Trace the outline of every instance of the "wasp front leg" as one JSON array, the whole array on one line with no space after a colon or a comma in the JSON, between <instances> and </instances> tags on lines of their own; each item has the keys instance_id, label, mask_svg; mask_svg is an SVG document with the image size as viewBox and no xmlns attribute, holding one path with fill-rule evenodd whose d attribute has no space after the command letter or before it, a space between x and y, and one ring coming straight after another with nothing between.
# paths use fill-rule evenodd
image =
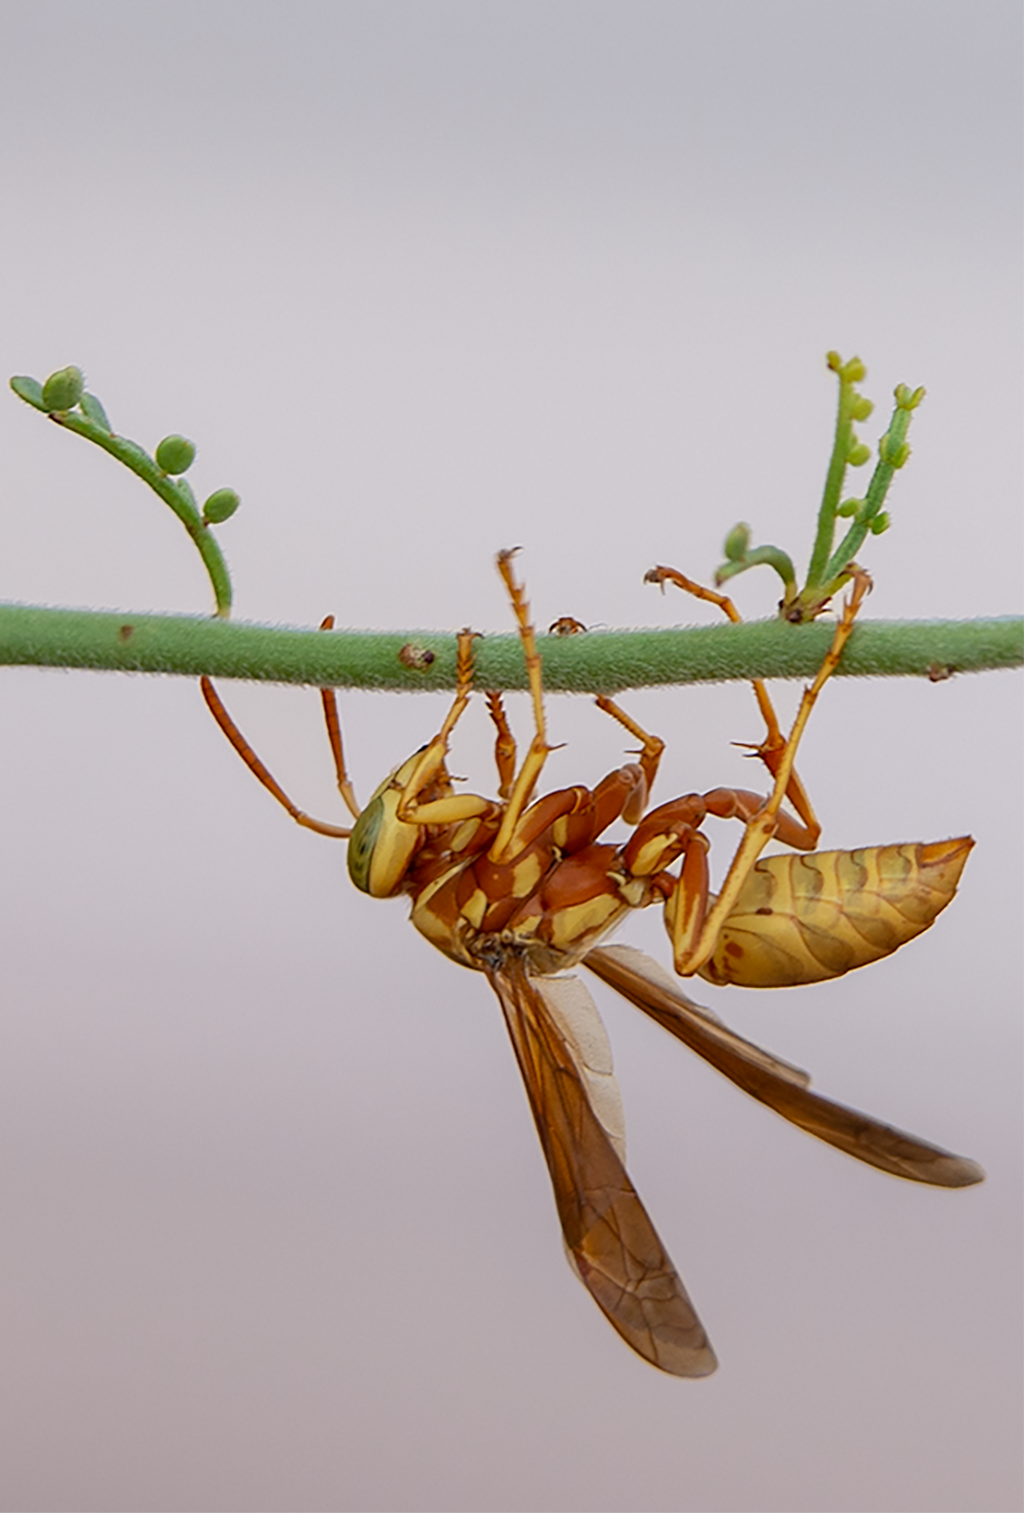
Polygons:
<instances>
[{"instance_id":1,"label":"wasp front leg","mask_svg":"<svg viewBox=\"0 0 1024 1513\"><path fill-rule=\"evenodd\" d=\"M206 704L223 734L256 778L283 807L297 824L314 832L332 838L349 839L352 829L318 820L302 811L289 797L257 754L230 715L209 678L202 676L200 686ZM328 735L335 764L337 787L352 815L358 819L360 812L345 765L337 703L333 689L323 688L321 694ZM329 615L321 623L320 630L331 630L334 625L334 617Z\"/></svg>"},{"instance_id":2,"label":"wasp front leg","mask_svg":"<svg viewBox=\"0 0 1024 1513\"><path fill-rule=\"evenodd\" d=\"M499 819L503 805L474 794L455 795L446 766L449 738L468 703L472 689L474 633L466 629L459 634L456 696L436 736L381 783L355 824L348 849L348 870L355 887L375 897L390 897L411 887L410 872L428 840L428 830L435 830L433 863L439 863L455 844L464 853L481 825ZM472 834L460 832L459 827L471 823Z\"/></svg>"},{"instance_id":3,"label":"wasp front leg","mask_svg":"<svg viewBox=\"0 0 1024 1513\"><path fill-rule=\"evenodd\" d=\"M595 700L598 707L627 729L642 744L638 752L640 770L643 776L643 789L639 789L627 808L623 809L622 816L627 824L637 824L643 815L649 795L652 790L665 745L662 739L647 732L608 696L598 696Z\"/></svg>"},{"instance_id":4,"label":"wasp front leg","mask_svg":"<svg viewBox=\"0 0 1024 1513\"><path fill-rule=\"evenodd\" d=\"M500 692L490 690L486 695L487 709L496 731L495 744L495 762L499 778L498 795L504 802L510 797L515 777L517 751L515 739L511 731Z\"/></svg>"},{"instance_id":5,"label":"wasp front leg","mask_svg":"<svg viewBox=\"0 0 1024 1513\"><path fill-rule=\"evenodd\" d=\"M502 821L489 853L491 861L499 866L507 861L513 849L516 829L533 793L550 749L547 742L541 659L536 643L536 637L524 591L515 578L511 564L516 550L504 550L498 554L497 565L508 592L517 623L525 659L534 717L534 735L528 752L513 782Z\"/></svg>"},{"instance_id":6,"label":"wasp front leg","mask_svg":"<svg viewBox=\"0 0 1024 1513\"><path fill-rule=\"evenodd\" d=\"M321 691L322 706L330 745L335 765L337 787L342 798L354 818L358 819L361 811L348 775L344 755L340 720L335 690L325 686ZM335 619L333 615L327 615L321 623L319 630L330 630L334 629Z\"/></svg>"}]
</instances>

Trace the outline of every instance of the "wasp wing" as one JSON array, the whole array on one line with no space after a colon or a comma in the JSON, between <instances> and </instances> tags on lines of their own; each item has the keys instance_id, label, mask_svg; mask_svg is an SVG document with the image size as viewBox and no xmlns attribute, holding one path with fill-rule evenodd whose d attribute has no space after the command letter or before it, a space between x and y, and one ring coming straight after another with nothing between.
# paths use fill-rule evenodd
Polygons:
<instances>
[{"instance_id":1,"label":"wasp wing","mask_svg":"<svg viewBox=\"0 0 1024 1513\"><path fill-rule=\"evenodd\" d=\"M574 1025L568 1032L558 1023L564 1016L560 1005L552 1010L545 1001L543 980L529 978L522 963L513 957L488 974L501 1003L551 1177L565 1243L577 1274L615 1329L636 1352L663 1371L682 1377L702 1377L716 1370L717 1361L685 1289L625 1171L624 1164L588 1095L587 1082L611 1072L581 1064L580 994L575 994Z\"/></svg>"},{"instance_id":2,"label":"wasp wing","mask_svg":"<svg viewBox=\"0 0 1024 1513\"><path fill-rule=\"evenodd\" d=\"M592 971L756 1099L807 1132L866 1163L897 1176L938 1186L962 1187L984 1180L984 1170L975 1162L953 1154L894 1127L809 1091L809 1077L731 1032L707 1011L692 1002L658 965L632 947L614 946L594 949L583 960Z\"/></svg>"}]
</instances>

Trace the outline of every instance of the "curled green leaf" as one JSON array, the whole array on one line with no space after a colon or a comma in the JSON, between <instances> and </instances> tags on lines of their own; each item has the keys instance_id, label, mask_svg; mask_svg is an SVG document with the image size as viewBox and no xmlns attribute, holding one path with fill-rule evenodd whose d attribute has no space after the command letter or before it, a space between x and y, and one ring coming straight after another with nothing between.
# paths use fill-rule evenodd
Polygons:
<instances>
[{"instance_id":1,"label":"curled green leaf","mask_svg":"<svg viewBox=\"0 0 1024 1513\"><path fill-rule=\"evenodd\" d=\"M103 406L99 399L94 395L84 391L79 402L79 407L85 416L110 434L112 429Z\"/></svg>"},{"instance_id":2,"label":"curled green leaf","mask_svg":"<svg viewBox=\"0 0 1024 1513\"><path fill-rule=\"evenodd\" d=\"M46 408L43 398L43 387L37 380L28 376L12 376L9 381L12 390L27 403L40 410L45 412Z\"/></svg>"},{"instance_id":3,"label":"curled green leaf","mask_svg":"<svg viewBox=\"0 0 1024 1513\"><path fill-rule=\"evenodd\" d=\"M758 565L767 565L774 569L784 583L784 596L787 602L796 592L796 575L792 561L788 555L780 549L769 545L745 552L742 558L728 561L715 572L715 585L720 586L730 578Z\"/></svg>"},{"instance_id":4,"label":"curled green leaf","mask_svg":"<svg viewBox=\"0 0 1024 1513\"><path fill-rule=\"evenodd\" d=\"M726 560L732 562L742 562L749 547L751 532L749 525L740 522L730 531L725 540L723 550Z\"/></svg>"},{"instance_id":5,"label":"curled green leaf","mask_svg":"<svg viewBox=\"0 0 1024 1513\"><path fill-rule=\"evenodd\" d=\"M187 479L181 477L174 480L174 485L178 492L198 514L198 504L193 491Z\"/></svg>"}]
</instances>

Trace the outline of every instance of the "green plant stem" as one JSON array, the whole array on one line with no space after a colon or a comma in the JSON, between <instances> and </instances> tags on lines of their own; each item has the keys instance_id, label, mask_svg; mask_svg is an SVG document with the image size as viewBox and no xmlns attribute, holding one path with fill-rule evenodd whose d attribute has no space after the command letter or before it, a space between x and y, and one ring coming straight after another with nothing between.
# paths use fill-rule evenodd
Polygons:
<instances>
[{"instance_id":1,"label":"green plant stem","mask_svg":"<svg viewBox=\"0 0 1024 1513\"><path fill-rule=\"evenodd\" d=\"M186 617L0 605L0 663L231 678L356 688L422 691L453 688L455 681L455 636L431 632L322 632ZM821 621L796 627L774 619L735 626L592 632L570 637L540 637L546 688L560 692L597 693L637 687L755 678L806 679L816 673L832 637L832 626ZM951 673L1020 666L1024 660L1024 619L1010 617L968 621L865 621L857 625L838 667L839 675L944 677ZM519 690L526 684L521 646L515 634L482 637L476 644L478 688ZM398 655L410 644L435 656L426 672L404 666Z\"/></svg>"},{"instance_id":2,"label":"green plant stem","mask_svg":"<svg viewBox=\"0 0 1024 1513\"><path fill-rule=\"evenodd\" d=\"M49 417L53 422L93 442L128 467L154 490L177 516L196 545L208 573L218 615L228 616L231 608L232 592L229 572L219 545L191 495L189 487L166 474L144 450L131 440L111 433L95 422L75 411L53 412Z\"/></svg>"},{"instance_id":3,"label":"green plant stem","mask_svg":"<svg viewBox=\"0 0 1024 1513\"><path fill-rule=\"evenodd\" d=\"M898 405L879 450L880 456L864 498L863 507L824 568L822 582L828 590L833 591L841 576L852 561L869 534L871 521L878 517L898 467L889 458L897 455L904 442L915 410Z\"/></svg>"},{"instance_id":4,"label":"green plant stem","mask_svg":"<svg viewBox=\"0 0 1024 1513\"><path fill-rule=\"evenodd\" d=\"M852 436L853 408L857 397L853 382L845 376L842 368L836 368L839 390L835 436L818 517L815 540L809 564L804 594L812 598L825 580L826 565L832 552L836 514L840 501Z\"/></svg>"}]
</instances>

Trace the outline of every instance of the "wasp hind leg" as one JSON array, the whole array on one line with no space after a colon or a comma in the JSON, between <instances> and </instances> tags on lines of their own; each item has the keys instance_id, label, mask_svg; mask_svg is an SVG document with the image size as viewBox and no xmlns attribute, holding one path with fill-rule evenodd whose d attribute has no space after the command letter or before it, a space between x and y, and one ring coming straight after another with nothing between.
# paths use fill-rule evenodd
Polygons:
<instances>
[{"instance_id":1,"label":"wasp hind leg","mask_svg":"<svg viewBox=\"0 0 1024 1513\"><path fill-rule=\"evenodd\" d=\"M761 743L735 743L762 760L774 779L787 744L764 681L755 678L751 684L767 731ZM733 624L743 624L742 618L731 599L686 577L673 568L658 565L645 575L645 581L661 585L670 582L694 597L718 606ZM791 770L785 796L798 814L806 833L805 838L798 842L800 849L814 850L820 837L821 828L806 790L795 770Z\"/></svg>"},{"instance_id":2,"label":"wasp hind leg","mask_svg":"<svg viewBox=\"0 0 1024 1513\"><path fill-rule=\"evenodd\" d=\"M856 616L872 584L869 575L861 570L854 577L850 594L845 602L828 651L812 684L805 688L793 727L779 755L773 790L763 805L747 820L744 834L717 899L697 930L692 908L688 907L685 893L676 906L673 944L675 970L681 975L692 975L705 965L713 954L721 928L732 911L741 889L763 848L779 829L779 809L788 789L798 746L818 697L835 670L854 626ZM688 885L685 866L679 886L685 890ZM706 883L701 882L698 887L706 892Z\"/></svg>"}]
</instances>

